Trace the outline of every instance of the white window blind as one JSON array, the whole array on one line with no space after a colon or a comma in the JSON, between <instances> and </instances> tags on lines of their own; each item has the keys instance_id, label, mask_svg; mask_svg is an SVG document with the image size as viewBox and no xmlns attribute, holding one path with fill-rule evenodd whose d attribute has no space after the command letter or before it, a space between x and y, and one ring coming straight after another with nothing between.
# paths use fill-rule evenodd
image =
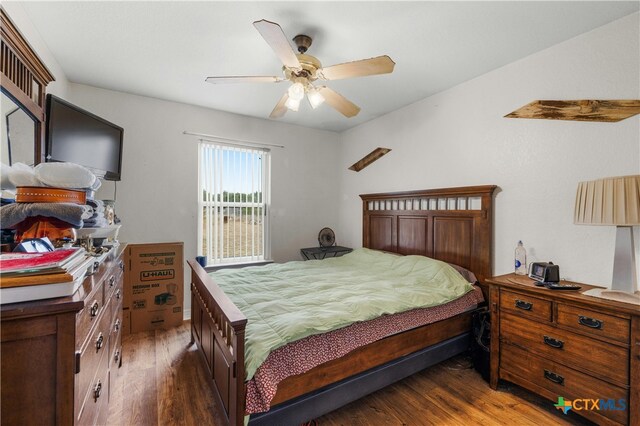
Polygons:
<instances>
[{"instance_id":1,"label":"white window blind","mask_svg":"<svg viewBox=\"0 0 640 426\"><path fill-rule=\"evenodd\" d=\"M199 164L198 253L207 257L209 264L240 263L265 260L269 258L268 212L270 165L270 154L267 149L248 147L236 147L213 142L201 141L199 145Z\"/></svg>"}]
</instances>

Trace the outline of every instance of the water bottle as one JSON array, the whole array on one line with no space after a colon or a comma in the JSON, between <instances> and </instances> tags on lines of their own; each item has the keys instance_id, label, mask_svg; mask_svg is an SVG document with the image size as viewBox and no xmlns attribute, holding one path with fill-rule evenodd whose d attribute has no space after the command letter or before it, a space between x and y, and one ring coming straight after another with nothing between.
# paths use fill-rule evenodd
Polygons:
<instances>
[{"instance_id":1,"label":"water bottle","mask_svg":"<svg viewBox=\"0 0 640 426\"><path fill-rule=\"evenodd\" d=\"M526 256L526 251L523 245L522 241L519 241L517 246L515 250L515 274L520 275L527 275Z\"/></svg>"}]
</instances>

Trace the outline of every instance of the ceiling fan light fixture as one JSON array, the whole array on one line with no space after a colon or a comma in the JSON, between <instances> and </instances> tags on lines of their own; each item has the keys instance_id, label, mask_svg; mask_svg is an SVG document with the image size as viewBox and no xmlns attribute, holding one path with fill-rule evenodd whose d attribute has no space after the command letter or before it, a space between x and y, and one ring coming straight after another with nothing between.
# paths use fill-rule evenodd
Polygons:
<instances>
[{"instance_id":1,"label":"ceiling fan light fixture","mask_svg":"<svg viewBox=\"0 0 640 426\"><path fill-rule=\"evenodd\" d=\"M307 97L310 104L313 109L317 108L318 106L322 104L325 100L321 93L317 89L313 88L315 89L311 90L307 93Z\"/></svg>"},{"instance_id":2,"label":"ceiling fan light fixture","mask_svg":"<svg viewBox=\"0 0 640 426\"><path fill-rule=\"evenodd\" d=\"M298 82L296 82L289 87L288 91L289 99L293 99L299 103L304 97L305 91L305 89L302 83Z\"/></svg>"},{"instance_id":3,"label":"ceiling fan light fixture","mask_svg":"<svg viewBox=\"0 0 640 426\"><path fill-rule=\"evenodd\" d=\"M285 103L285 105L289 110L294 111L298 111L300 103L300 100L294 99L291 97L289 97Z\"/></svg>"},{"instance_id":4,"label":"ceiling fan light fixture","mask_svg":"<svg viewBox=\"0 0 640 426\"><path fill-rule=\"evenodd\" d=\"M293 39L300 53L295 53L279 24L263 19L252 23L264 40L271 48L282 64L283 77L269 76L231 76L209 77L205 80L210 83L267 82L275 82L288 81L292 84L281 97L269 116L271 118L281 118L287 110L298 111L300 104L306 94L310 106L314 109L324 103L348 118L354 117L360 112L360 108L337 92L326 86L317 87L312 84L318 80L337 80L374 75L393 73L395 62L387 55L337 64L327 67L323 67L321 62L315 57L306 53L313 41L311 37L300 33Z\"/></svg>"}]
</instances>

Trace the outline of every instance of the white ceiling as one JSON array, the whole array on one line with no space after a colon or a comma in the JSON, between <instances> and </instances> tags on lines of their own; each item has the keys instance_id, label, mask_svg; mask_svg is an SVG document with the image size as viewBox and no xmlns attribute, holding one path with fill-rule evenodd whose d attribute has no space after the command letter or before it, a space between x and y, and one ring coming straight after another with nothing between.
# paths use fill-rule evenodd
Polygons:
<instances>
[{"instance_id":1,"label":"white ceiling","mask_svg":"<svg viewBox=\"0 0 640 426\"><path fill-rule=\"evenodd\" d=\"M262 18L279 23L289 39L300 33L310 35L314 41L308 53L317 57L324 66L387 54L396 62L394 74L328 82L328 86L338 91L363 109L357 117L347 119L326 105L314 110L304 101L297 112L288 112L281 121L321 129L342 131L446 89L575 36L639 10L639 1L465 2L175 2L25 2L21 4L71 82L201 106L266 119L289 84L283 83L212 85L203 80L208 76L247 75L281 75L281 64L251 23Z\"/></svg>"}]
</instances>

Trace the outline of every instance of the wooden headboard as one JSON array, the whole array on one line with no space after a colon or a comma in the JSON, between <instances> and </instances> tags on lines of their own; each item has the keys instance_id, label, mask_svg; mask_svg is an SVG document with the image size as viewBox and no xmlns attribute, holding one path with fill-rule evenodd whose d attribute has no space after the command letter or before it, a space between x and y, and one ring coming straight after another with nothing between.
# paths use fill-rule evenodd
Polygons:
<instances>
[{"instance_id":1,"label":"wooden headboard","mask_svg":"<svg viewBox=\"0 0 640 426\"><path fill-rule=\"evenodd\" d=\"M493 200L494 185L478 186L360 195L363 201L363 247L393 252L405 255L418 254L459 265L472 271L481 283L492 274Z\"/></svg>"}]
</instances>

